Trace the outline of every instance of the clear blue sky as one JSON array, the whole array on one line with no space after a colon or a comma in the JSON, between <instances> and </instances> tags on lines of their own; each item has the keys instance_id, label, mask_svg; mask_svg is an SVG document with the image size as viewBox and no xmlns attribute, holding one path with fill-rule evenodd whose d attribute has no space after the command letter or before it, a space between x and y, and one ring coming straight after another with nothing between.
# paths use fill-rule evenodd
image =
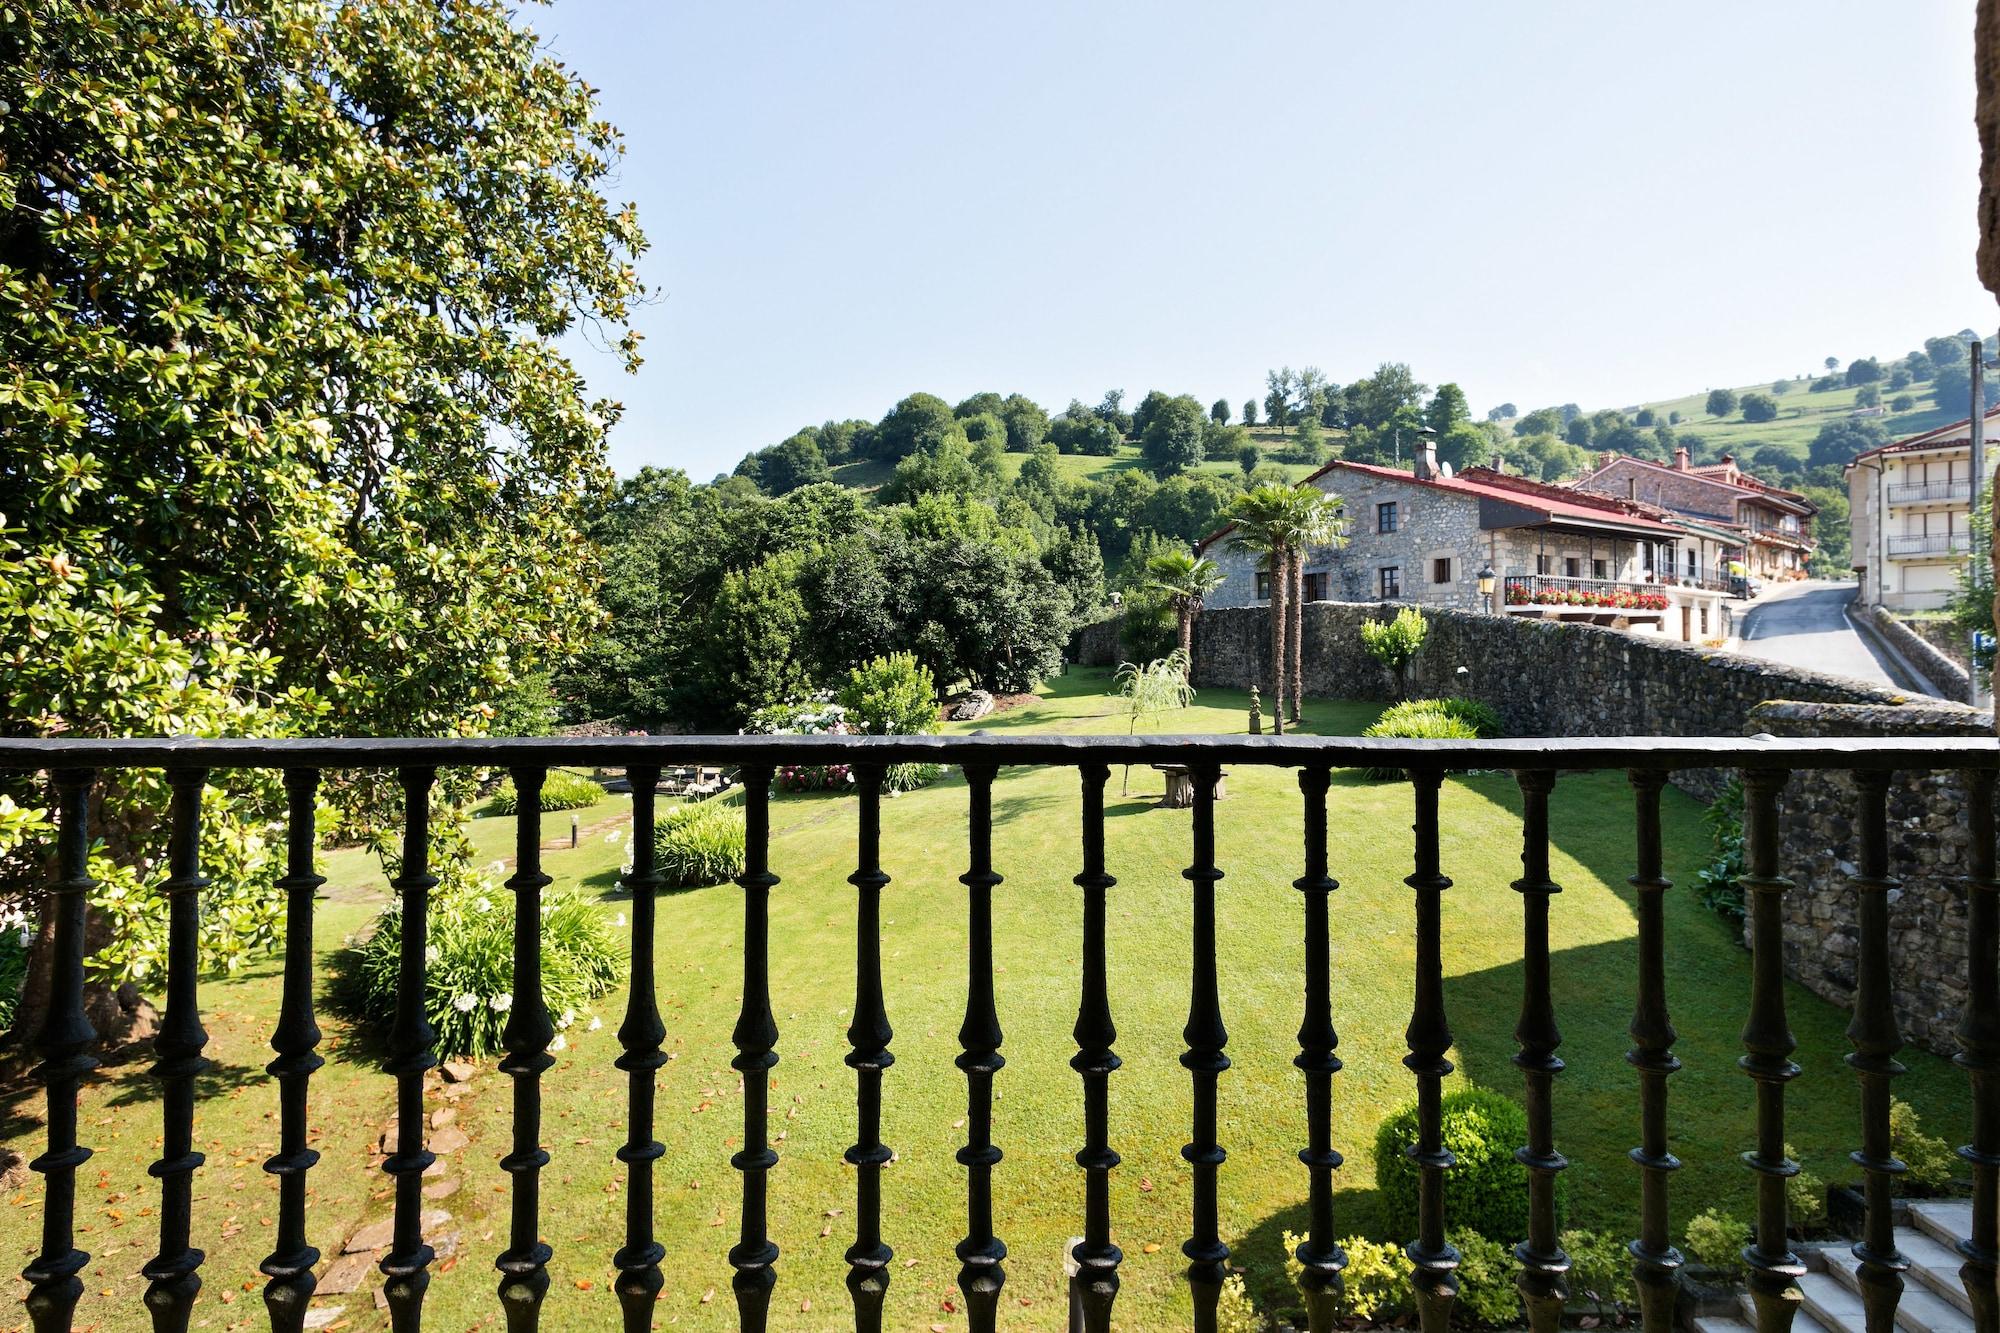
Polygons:
<instances>
[{"instance_id":1,"label":"clear blue sky","mask_svg":"<svg viewBox=\"0 0 2000 1333\"><path fill-rule=\"evenodd\" d=\"M1899 355L1932 334L1996 322L1974 270L1977 147L1972 126L1971 0L1532 4L783 4L559 0L524 17L594 87L629 146L613 196L636 201L653 246L641 268L658 297L637 315L649 359L632 378L585 353L592 386L627 405L611 451L621 474L651 462L706 478L805 423L880 415L906 392L1022 391L1054 409L1114 388L1260 397L1267 367L1316 364L1342 384L1393 358L1427 381L1458 380L1479 412L1500 401L1610 406L1810 370L1826 356Z\"/></svg>"}]
</instances>

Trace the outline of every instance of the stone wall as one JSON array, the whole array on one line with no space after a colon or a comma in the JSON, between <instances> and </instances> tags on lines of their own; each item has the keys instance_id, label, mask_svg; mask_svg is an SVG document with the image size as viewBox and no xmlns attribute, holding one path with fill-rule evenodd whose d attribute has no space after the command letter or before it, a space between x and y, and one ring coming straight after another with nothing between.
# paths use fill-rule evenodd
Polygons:
<instances>
[{"instance_id":1,"label":"stone wall","mask_svg":"<svg viewBox=\"0 0 2000 1333\"><path fill-rule=\"evenodd\" d=\"M1906 617L1900 620L1912 633L1923 639L1961 669L1968 667L1969 649L1966 632L1951 620L1937 617Z\"/></svg>"},{"instance_id":2,"label":"stone wall","mask_svg":"<svg viewBox=\"0 0 2000 1333\"><path fill-rule=\"evenodd\" d=\"M1966 997L1966 906L1969 842L1965 804L1969 793L1963 774L1896 774L1888 790L1890 875L1901 883L1890 892L1891 974L1895 1010L1904 1039L1942 1054L1955 1052L1958 1015ZM1852 1005L1858 955L1857 904L1852 881L1858 856L1856 783L1845 773L1814 771L1793 776L1780 798L1781 865L1795 886L1785 893L1784 952L1787 973L1816 993L1844 1007ZM1753 708L1747 729L1782 736L1887 736L1944 737L1992 734L1984 715L1963 708L1825 704L1769 703Z\"/></svg>"},{"instance_id":3,"label":"stone wall","mask_svg":"<svg viewBox=\"0 0 2000 1333\"><path fill-rule=\"evenodd\" d=\"M1919 633L1915 625L1949 624L1935 621L1906 622L1878 604L1871 611L1871 622L1876 630L1935 688L1946 698L1958 702L1970 702L1970 677L1965 669L1941 652L1928 635Z\"/></svg>"}]
</instances>

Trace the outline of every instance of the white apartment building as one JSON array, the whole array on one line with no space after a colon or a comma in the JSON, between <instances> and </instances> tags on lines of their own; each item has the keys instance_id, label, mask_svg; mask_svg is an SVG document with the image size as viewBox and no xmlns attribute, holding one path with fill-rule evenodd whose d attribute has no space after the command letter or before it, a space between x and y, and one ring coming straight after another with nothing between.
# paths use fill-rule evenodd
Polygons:
<instances>
[{"instance_id":1,"label":"white apartment building","mask_svg":"<svg viewBox=\"0 0 2000 1333\"><path fill-rule=\"evenodd\" d=\"M1853 567L1860 583L1859 602L1866 606L1881 605L1891 610L1939 609L1959 585L1959 573L1971 555L1969 525L1972 498L1969 418L1859 454L1845 469L1849 492ZM2000 422L2000 406L1986 413L1986 432L1990 441ZM2000 451L1989 442L1985 463L1989 485Z\"/></svg>"}]
</instances>

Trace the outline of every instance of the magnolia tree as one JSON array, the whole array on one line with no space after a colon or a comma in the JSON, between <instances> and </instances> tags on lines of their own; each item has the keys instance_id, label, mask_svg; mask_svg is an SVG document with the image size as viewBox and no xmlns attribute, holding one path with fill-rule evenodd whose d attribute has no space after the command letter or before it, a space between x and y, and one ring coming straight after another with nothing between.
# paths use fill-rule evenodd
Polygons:
<instances>
[{"instance_id":1,"label":"magnolia tree","mask_svg":"<svg viewBox=\"0 0 2000 1333\"><path fill-rule=\"evenodd\" d=\"M394 0L339 6L244 0L223 7L131 0L0 14L0 175L12 207L0 219L0 656L5 665L4 729L13 736L471 734L485 730L524 672L567 656L596 619L594 557L580 526L608 488L604 435L616 407L590 398L558 341L585 325L636 367L637 337L625 327L642 237L631 209L612 206L599 189L621 149L588 89L494 0ZM94 815L93 967L101 980L148 983L162 957L163 791L157 776L133 774L105 784ZM275 936L275 778L215 774L202 852L215 880L204 900L203 961L224 964ZM0 806L0 895L35 906L48 792L19 779ZM329 815L355 834L379 833L389 784L328 780Z\"/></svg>"}]
</instances>

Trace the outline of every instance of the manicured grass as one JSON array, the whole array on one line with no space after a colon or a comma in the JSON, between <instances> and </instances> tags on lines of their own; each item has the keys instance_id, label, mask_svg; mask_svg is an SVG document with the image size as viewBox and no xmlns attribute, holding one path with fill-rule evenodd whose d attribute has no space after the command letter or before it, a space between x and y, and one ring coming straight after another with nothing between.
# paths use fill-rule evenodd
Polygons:
<instances>
[{"instance_id":1,"label":"manicured grass","mask_svg":"<svg viewBox=\"0 0 2000 1333\"><path fill-rule=\"evenodd\" d=\"M994 793L996 980L1008 1064L997 1079L995 1217L1010 1252L1002 1325L1043 1330L1062 1321L1061 1249L1081 1218L1079 1079L1070 1069L1080 953L1078 779L1069 771L1003 771ZM780 1032L771 1106L781 1161L770 1177L771 1234L783 1249L772 1326L813 1330L844 1326L843 1250L852 1241L854 1074L841 1063L853 996L853 799L821 794L773 801L772 1000ZM963 1233L964 1079L952 1065L965 997L965 783L956 777L885 803L883 961L896 1064L886 1075L883 1137L900 1155L885 1177L887 1237L895 1249L889 1327L963 1326L952 1246ZM1131 1331L1187 1325L1179 1246L1188 1229L1188 1075L1179 1065L1187 988L1189 812L1159 809L1160 774L1113 771L1107 806L1111 994L1124 1068L1112 1078L1113 1222L1126 1256L1117 1325ZM1304 1122L1295 1054L1303 959L1298 790L1290 771L1236 769L1218 813L1220 979L1233 1068L1222 1078L1223 1227L1261 1300L1286 1308L1278 1232L1302 1227ZM1564 775L1553 798L1555 995L1568 1068L1556 1083L1557 1145L1570 1156L1573 1221L1625 1233L1635 1217L1636 1080L1624 1061L1634 979L1630 794L1620 775ZM660 1075L658 1232L668 1251L662 1327L734 1328L725 1251L736 1240L741 1102L729 1038L740 998L740 894L727 885L667 896L660 903L660 998L674 1058ZM1346 1068L1335 1080L1343 1230L1373 1226L1373 1126L1414 1090L1401 1061L1410 1002L1409 787L1339 774L1331 797L1335 1016ZM1519 1095L1511 1033L1521 997L1518 793L1504 774L1455 775L1443 791L1444 943L1457 1075ZM1669 986L1685 1069L1672 1083L1675 1227L1704 1205L1748 1210L1752 1085L1736 1068L1750 964L1726 925L1677 890L1667 898ZM210 1159L197 1181L197 1234L210 1250L200 1319L217 1329L264 1318L253 1292L276 1198L256 1165L275 1144L274 1091L259 1071L279 992L276 966L203 990L217 1071L198 1114ZM544 1235L556 1249L548 1327L615 1328L610 1257L622 1240L624 1077L612 1068L623 993L607 997L602 1031L578 1030L545 1079ZM84 1092L84 1139L100 1151L81 1176L82 1246L95 1252L79 1327L144 1328L136 1268L155 1249L146 1164L157 1151L157 1100L139 1063L108 1072ZM427 1307L433 1328L469 1328L495 1313L493 1256L505 1241L506 1080L485 1069L459 1107L473 1146L456 1156L464 1188L448 1202L462 1252L438 1264ZM329 1064L313 1084L323 1163L313 1174L312 1237L327 1249L389 1206L366 1149L390 1110L390 1084L341 1024L327 1019ZM1857 1112L1842 1013L1793 986L1787 993L1804 1073L1788 1092L1790 1140L1812 1170L1845 1179ZM1102 672L1078 671L1052 682L1039 703L974 724L990 730L1124 731ZM1898 1091L1955 1143L1968 1129L1964 1079L1941 1060L1911 1052ZM625 911L613 880L626 848L600 835L545 858L557 882L580 882ZM377 874L341 872L319 926L322 961L365 921ZM1687 885L1706 848L1695 803L1670 791L1665 800L1668 874ZM1216 689L1163 730L1240 731L1247 697ZM0 1245L23 1261L35 1245L39 1191L30 1187L0 1217ZM1309 730L1351 734L1374 717L1374 705L1309 701ZM10 1141L34 1142L36 1102L20 1095L6 1105ZM387 1326L365 1296L344 1298L355 1328Z\"/></svg>"}]
</instances>

